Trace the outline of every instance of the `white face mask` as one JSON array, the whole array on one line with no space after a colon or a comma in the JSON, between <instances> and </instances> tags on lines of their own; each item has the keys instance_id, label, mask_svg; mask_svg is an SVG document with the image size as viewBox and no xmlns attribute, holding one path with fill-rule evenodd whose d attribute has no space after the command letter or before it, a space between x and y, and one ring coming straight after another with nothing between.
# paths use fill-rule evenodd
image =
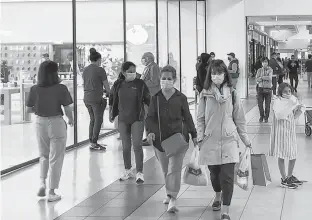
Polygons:
<instances>
[{"instance_id":1,"label":"white face mask","mask_svg":"<svg viewBox=\"0 0 312 220\"><path fill-rule=\"evenodd\" d=\"M283 94L282 97L287 99L291 99L292 95L291 94L287 95L288 94Z\"/></svg>"},{"instance_id":2,"label":"white face mask","mask_svg":"<svg viewBox=\"0 0 312 220\"><path fill-rule=\"evenodd\" d=\"M136 77L136 73L126 73L126 81L133 81Z\"/></svg>"},{"instance_id":3,"label":"white face mask","mask_svg":"<svg viewBox=\"0 0 312 220\"><path fill-rule=\"evenodd\" d=\"M219 85L221 85L224 81L224 76L225 78L224 74L219 74L221 75L211 75L212 80L214 84Z\"/></svg>"},{"instance_id":4,"label":"white face mask","mask_svg":"<svg viewBox=\"0 0 312 220\"><path fill-rule=\"evenodd\" d=\"M163 89L164 89L168 90L173 88L174 86L174 81L172 80L161 80L160 82L162 90Z\"/></svg>"}]
</instances>

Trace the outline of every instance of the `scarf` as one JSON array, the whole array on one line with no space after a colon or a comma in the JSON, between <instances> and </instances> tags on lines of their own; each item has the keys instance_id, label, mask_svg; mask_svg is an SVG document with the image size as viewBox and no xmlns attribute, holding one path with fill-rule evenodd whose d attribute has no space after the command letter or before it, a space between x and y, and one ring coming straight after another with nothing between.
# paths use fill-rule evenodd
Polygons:
<instances>
[{"instance_id":1,"label":"scarf","mask_svg":"<svg viewBox=\"0 0 312 220\"><path fill-rule=\"evenodd\" d=\"M299 103L298 99L294 96L290 96L292 97L288 99L282 97L278 97L274 102L273 105L273 109L275 116L277 119L278 120L287 120L288 116L292 113L295 108L298 107Z\"/></svg>"},{"instance_id":2,"label":"scarf","mask_svg":"<svg viewBox=\"0 0 312 220\"><path fill-rule=\"evenodd\" d=\"M231 88L228 87L227 84L224 84L221 88L221 92L218 88L213 82L209 90L203 90L202 93L203 96L213 96L216 100L217 101L221 104L225 102L230 98L231 98Z\"/></svg>"}]
</instances>

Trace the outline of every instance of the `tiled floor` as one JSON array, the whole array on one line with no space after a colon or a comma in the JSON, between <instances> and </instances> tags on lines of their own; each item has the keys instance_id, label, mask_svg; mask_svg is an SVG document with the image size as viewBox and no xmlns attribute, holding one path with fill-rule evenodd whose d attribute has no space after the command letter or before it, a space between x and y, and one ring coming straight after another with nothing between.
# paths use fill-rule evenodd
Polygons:
<instances>
[{"instance_id":1,"label":"tiled floor","mask_svg":"<svg viewBox=\"0 0 312 220\"><path fill-rule=\"evenodd\" d=\"M8 177L2 179L2 220L21 219L44 220L56 219L61 220L119 220L123 219L130 220L211 220L220 219L219 213L213 212L210 206L214 196L211 186L203 187L197 187L186 185L182 185L178 201L180 212L176 214L166 214L166 206L161 203L165 196L164 183L159 165L156 160L150 147L145 148L145 161L144 171L146 181L144 185L137 186L133 180L124 182L115 181L123 171L122 155L119 142L112 136L102 141L110 144L106 153L90 153L87 148L83 148L69 152L66 156L60 191L64 198L59 202L51 204L43 200L37 201L35 195L38 185L38 166L34 166ZM295 170L295 175L309 182L295 190L287 190L279 187L280 176L275 158L267 157L272 179L272 183L266 187L255 186L247 192L235 187L231 210L231 217L235 220L281 220L311 219L312 213L312 174L310 170L312 163L312 138L306 137L300 127L302 127L302 117L298 123L298 138L299 156ZM266 153L269 145L269 125L261 125L257 123L258 115L257 107L252 108L255 104L255 100L245 100L244 104L245 108L251 110L247 113L248 129L255 153ZM312 90L301 88L299 92L304 103L312 104ZM184 165L190 160L192 145L184 161Z\"/></svg>"}]
</instances>

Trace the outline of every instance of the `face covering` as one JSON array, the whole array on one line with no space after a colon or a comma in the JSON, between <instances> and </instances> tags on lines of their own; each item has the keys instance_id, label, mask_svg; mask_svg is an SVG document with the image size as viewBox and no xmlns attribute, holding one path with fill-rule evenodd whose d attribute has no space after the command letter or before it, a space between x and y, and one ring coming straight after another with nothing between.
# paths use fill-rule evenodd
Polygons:
<instances>
[{"instance_id":1,"label":"face covering","mask_svg":"<svg viewBox=\"0 0 312 220\"><path fill-rule=\"evenodd\" d=\"M228 60L231 61L231 58L228 57Z\"/></svg>"},{"instance_id":2,"label":"face covering","mask_svg":"<svg viewBox=\"0 0 312 220\"><path fill-rule=\"evenodd\" d=\"M126 80L129 81L133 81L136 77L136 73L126 73Z\"/></svg>"},{"instance_id":3,"label":"face covering","mask_svg":"<svg viewBox=\"0 0 312 220\"><path fill-rule=\"evenodd\" d=\"M211 75L213 83L217 85L219 85L223 83L224 81L224 74L220 74L222 75Z\"/></svg>"},{"instance_id":4,"label":"face covering","mask_svg":"<svg viewBox=\"0 0 312 220\"><path fill-rule=\"evenodd\" d=\"M293 96L291 94L287 95L288 94L283 94L282 97L288 99L289 99Z\"/></svg>"},{"instance_id":5,"label":"face covering","mask_svg":"<svg viewBox=\"0 0 312 220\"><path fill-rule=\"evenodd\" d=\"M161 80L160 82L162 90L163 89L172 89L174 86L174 81L172 80Z\"/></svg>"}]
</instances>

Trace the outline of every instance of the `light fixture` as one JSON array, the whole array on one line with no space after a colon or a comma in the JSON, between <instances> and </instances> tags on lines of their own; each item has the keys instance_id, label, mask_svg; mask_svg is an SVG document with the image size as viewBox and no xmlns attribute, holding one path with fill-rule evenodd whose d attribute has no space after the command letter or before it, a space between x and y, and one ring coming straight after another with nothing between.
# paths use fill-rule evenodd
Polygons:
<instances>
[{"instance_id":1,"label":"light fixture","mask_svg":"<svg viewBox=\"0 0 312 220\"><path fill-rule=\"evenodd\" d=\"M146 30L141 26L143 25L134 25L132 28L127 31L127 41L135 45L141 45L147 42L148 38L148 34Z\"/></svg>"}]
</instances>

